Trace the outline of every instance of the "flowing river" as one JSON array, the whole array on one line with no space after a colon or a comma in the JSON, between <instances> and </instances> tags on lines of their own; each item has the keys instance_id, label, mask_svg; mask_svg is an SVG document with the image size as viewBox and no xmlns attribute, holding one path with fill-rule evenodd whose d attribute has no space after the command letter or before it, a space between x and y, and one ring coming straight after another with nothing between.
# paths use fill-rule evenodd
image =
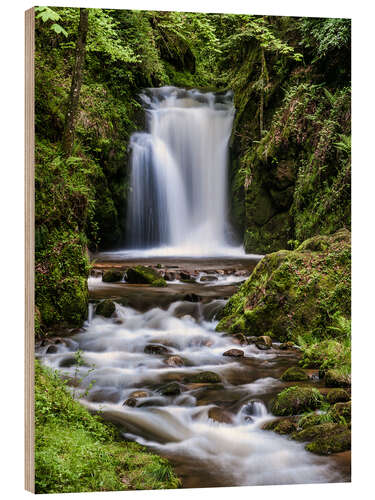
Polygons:
<instances>
[{"instance_id":1,"label":"flowing river","mask_svg":"<svg viewBox=\"0 0 375 500\"><path fill-rule=\"evenodd\" d=\"M199 487L333 482L349 480L348 464L339 457L319 457L304 450L304 445L261 428L272 416L268 410L270 401L287 384L279 380L282 371L298 362L298 350L281 351L275 343L272 349L263 352L254 345L239 345L235 339L215 330L217 323L214 317L256 263L250 259L237 261L237 271L233 266L233 261L207 260L201 263L173 261L173 269L189 269L197 283L181 283L178 279L172 280L166 289L153 288L146 285L114 284L103 283L100 275L88 279L92 300L88 320L82 329L70 337L59 339L52 350L49 345L38 345L37 355L44 364L60 371L68 380L74 394L93 412L100 411L103 417L119 426L125 439L135 440L171 460L185 487ZM116 301L116 310L112 318L95 315L97 301L109 297ZM203 372L213 372L219 378L215 381L197 381L196 376ZM244 357L237 359L222 354L232 348L244 350ZM103 269L116 263L102 262ZM83 359L77 364L77 350ZM319 380L312 380L310 384L319 385ZM162 272L169 270L164 262Z\"/></svg>"}]
</instances>

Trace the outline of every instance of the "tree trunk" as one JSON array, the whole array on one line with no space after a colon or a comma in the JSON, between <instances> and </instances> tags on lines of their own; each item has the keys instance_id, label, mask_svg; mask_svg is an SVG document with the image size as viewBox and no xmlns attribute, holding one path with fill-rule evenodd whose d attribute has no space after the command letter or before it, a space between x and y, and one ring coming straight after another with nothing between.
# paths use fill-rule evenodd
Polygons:
<instances>
[{"instance_id":1,"label":"tree trunk","mask_svg":"<svg viewBox=\"0 0 375 500\"><path fill-rule=\"evenodd\" d=\"M63 149L66 156L71 155L73 146L76 120L78 113L80 92L82 83L83 71L86 47L86 41L88 29L88 17L89 9L85 8L80 8L80 17L76 47L75 64L73 69L72 80L68 104L65 120L65 124L63 138Z\"/></svg>"}]
</instances>

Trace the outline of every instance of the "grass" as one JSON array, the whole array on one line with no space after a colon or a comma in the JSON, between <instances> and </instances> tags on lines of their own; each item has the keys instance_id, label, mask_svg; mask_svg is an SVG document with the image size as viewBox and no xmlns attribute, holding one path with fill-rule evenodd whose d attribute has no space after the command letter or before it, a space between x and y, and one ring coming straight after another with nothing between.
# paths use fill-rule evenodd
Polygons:
<instances>
[{"instance_id":1,"label":"grass","mask_svg":"<svg viewBox=\"0 0 375 500\"><path fill-rule=\"evenodd\" d=\"M56 493L125 490L138 489L166 489L179 487L180 483L168 461L147 451L143 446L123 440L114 426L103 422L99 416L91 415L87 410L74 400L57 374L43 367L36 361L35 366L36 375L35 384L35 475L36 493Z\"/></svg>"}]
</instances>

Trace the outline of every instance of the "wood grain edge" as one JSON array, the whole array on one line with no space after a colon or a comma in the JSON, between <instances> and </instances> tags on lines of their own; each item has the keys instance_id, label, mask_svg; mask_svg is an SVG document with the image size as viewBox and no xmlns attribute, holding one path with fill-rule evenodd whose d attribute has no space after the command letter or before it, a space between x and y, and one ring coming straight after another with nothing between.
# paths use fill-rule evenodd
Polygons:
<instances>
[{"instance_id":1,"label":"wood grain edge","mask_svg":"<svg viewBox=\"0 0 375 500\"><path fill-rule=\"evenodd\" d=\"M34 281L34 198L35 191L34 182L35 178L34 173L35 136L34 103L35 94L34 87L34 60L35 38L35 16L34 7L25 12L25 489L35 494L34 457L34 336L34 314L35 310Z\"/></svg>"}]
</instances>

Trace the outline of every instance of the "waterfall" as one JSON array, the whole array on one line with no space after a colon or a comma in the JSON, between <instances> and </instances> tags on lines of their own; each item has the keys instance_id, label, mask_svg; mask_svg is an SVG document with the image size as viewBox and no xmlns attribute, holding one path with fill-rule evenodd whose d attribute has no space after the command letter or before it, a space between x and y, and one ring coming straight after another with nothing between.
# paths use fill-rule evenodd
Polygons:
<instances>
[{"instance_id":1,"label":"waterfall","mask_svg":"<svg viewBox=\"0 0 375 500\"><path fill-rule=\"evenodd\" d=\"M146 89L141 98L146 112L148 132L134 133L130 138L131 159L130 195L128 201L128 245L134 249L162 249L164 254L181 255L217 255L228 252L231 248L229 239L227 166L228 162L228 145L233 123L234 109L231 91L224 94L204 93L194 90L186 90L173 87Z\"/></svg>"}]
</instances>

